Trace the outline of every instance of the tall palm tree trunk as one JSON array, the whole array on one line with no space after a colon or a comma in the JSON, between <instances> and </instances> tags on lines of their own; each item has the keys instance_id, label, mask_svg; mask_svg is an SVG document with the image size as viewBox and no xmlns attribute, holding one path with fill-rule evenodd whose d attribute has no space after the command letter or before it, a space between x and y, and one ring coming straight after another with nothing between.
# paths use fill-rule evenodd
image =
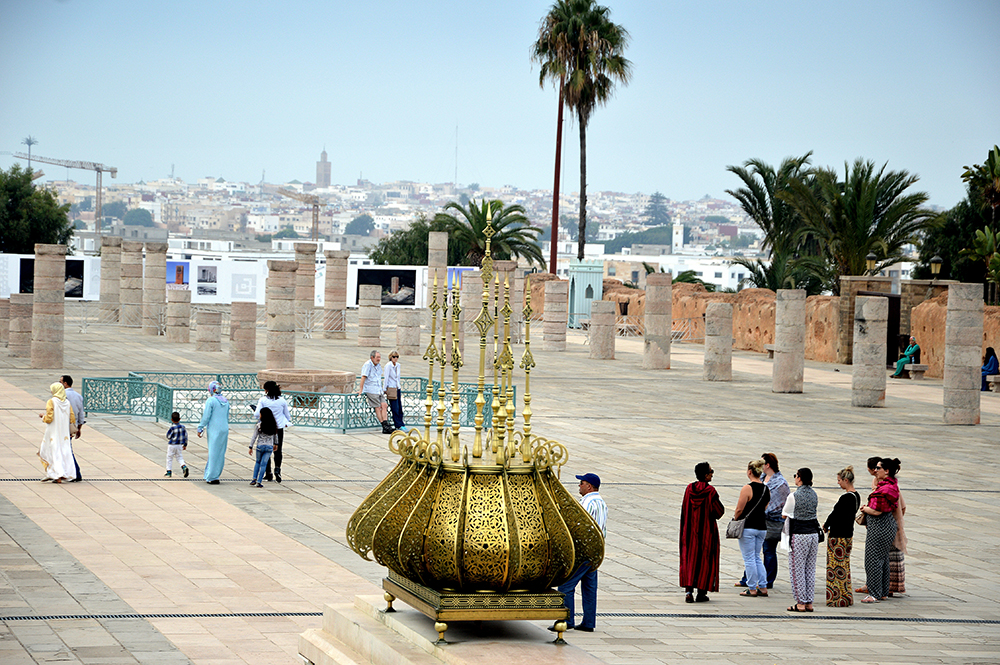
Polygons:
<instances>
[{"instance_id":1,"label":"tall palm tree trunk","mask_svg":"<svg viewBox=\"0 0 1000 665\"><path fill-rule=\"evenodd\" d=\"M580 198L578 248L578 260L582 261L584 258L584 249L586 242L586 206L587 202L586 189L586 120L581 112L578 115L580 138Z\"/></svg>"},{"instance_id":2,"label":"tall palm tree trunk","mask_svg":"<svg viewBox=\"0 0 1000 665\"><path fill-rule=\"evenodd\" d=\"M555 276L557 268L557 254L559 214L560 181L561 161L561 145L564 103L564 81L564 75L560 80L556 143L554 186L552 214L549 272Z\"/></svg>"}]
</instances>

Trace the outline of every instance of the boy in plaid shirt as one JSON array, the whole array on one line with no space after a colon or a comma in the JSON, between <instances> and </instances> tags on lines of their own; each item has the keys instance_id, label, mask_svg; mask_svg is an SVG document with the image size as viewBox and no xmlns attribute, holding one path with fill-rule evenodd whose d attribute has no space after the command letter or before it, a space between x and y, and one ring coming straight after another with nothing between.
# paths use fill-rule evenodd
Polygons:
<instances>
[{"instance_id":1,"label":"boy in plaid shirt","mask_svg":"<svg viewBox=\"0 0 1000 665\"><path fill-rule=\"evenodd\" d=\"M173 424L168 430L166 436L168 443L168 449L166 459L166 470L165 477L172 477L172 462L175 456L181 465L181 469L185 478L189 476L189 470L183 459L182 450L186 450L187 444L187 435L186 428L180 422L180 416L179 412L172 412L171 419Z\"/></svg>"}]
</instances>

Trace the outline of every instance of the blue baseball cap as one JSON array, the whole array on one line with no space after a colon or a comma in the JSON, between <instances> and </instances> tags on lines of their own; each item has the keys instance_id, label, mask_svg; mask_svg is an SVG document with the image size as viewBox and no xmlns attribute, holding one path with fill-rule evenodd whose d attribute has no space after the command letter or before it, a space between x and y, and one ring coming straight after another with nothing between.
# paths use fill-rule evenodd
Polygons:
<instances>
[{"instance_id":1,"label":"blue baseball cap","mask_svg":"<svg viewBox=\"0 0 1000 665\"><path fill-rule=\"evenodd\" d=\"M596 474L592 473L588 473L576 476L577 479L583 481L587 482L592 485L595 489L599 489L601 482L600 478Z\"/></svg>"}]
</instances>

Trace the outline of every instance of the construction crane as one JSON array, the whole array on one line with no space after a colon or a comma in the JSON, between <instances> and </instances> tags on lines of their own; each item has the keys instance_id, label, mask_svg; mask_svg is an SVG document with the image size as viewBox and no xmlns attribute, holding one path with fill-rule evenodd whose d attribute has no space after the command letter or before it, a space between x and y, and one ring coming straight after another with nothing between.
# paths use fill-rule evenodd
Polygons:
<instances>
[{"instance_id":1,"label":"construction crane","mask_svg":"<svg viewBox=\"0 0 1000 665\"><path fill-rule=\"evenodd\" d=\"M321 205L325 205L325 203L321 203L318 196L301 193L282 188L277 191L282 195L299 201L311 205L313 214L312 235L312 239L314 242L319 240L319 209Z\"/></svg>"},{"instance_id":2,"label":"construction crane","mask_svg":"<svg viewBox=\"0 0 1000 665\"><path fill-rule=\"evenodd\" d=\"M96 171L95 221L96 225L96 232L99 236L101 232L102 186L102 172L109 172L112 178L116 178L118 169L93 162L65 160L41 157L36 155L29 156L20 152L12 154L16 158L73 168Z\"/></svg>"}]
</instances>

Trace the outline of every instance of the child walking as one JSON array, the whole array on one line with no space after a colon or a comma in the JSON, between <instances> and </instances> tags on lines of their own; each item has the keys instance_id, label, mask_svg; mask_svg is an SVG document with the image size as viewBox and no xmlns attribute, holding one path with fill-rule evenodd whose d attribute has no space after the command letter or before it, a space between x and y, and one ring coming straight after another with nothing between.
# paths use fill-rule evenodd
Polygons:
<instances>
[{"instance_id":1,"label":"child walking","mask_svg":"<svg viewBox=\"0 0 1000 665\"><path fill-rule=\"evenodd\" d=\"M277 437L278 428L273 412L268 407L259 410L260 420L254 428L249 448L249 455L256 458L251 485L260 488L264 487L262 483ZM253 449L256 443L256 455Z\"/></svg>"},{"instance_id":2,"label":"child walking","mask_svg":"<svg viewBox=\"0 0 1000 665\"><path fill-rule=\"evenodd\" d=\"M172 426L167 431L166 436L168 443L166 461L166 470L165 477L172 477L172 465L175 457L180 464L183 475L186 479L189 474L188 468L185 464L182 453L187 448L187 435L186 428L180 422L180 413L175 411L171 415Z\"/></svg>"}]
</instances>

